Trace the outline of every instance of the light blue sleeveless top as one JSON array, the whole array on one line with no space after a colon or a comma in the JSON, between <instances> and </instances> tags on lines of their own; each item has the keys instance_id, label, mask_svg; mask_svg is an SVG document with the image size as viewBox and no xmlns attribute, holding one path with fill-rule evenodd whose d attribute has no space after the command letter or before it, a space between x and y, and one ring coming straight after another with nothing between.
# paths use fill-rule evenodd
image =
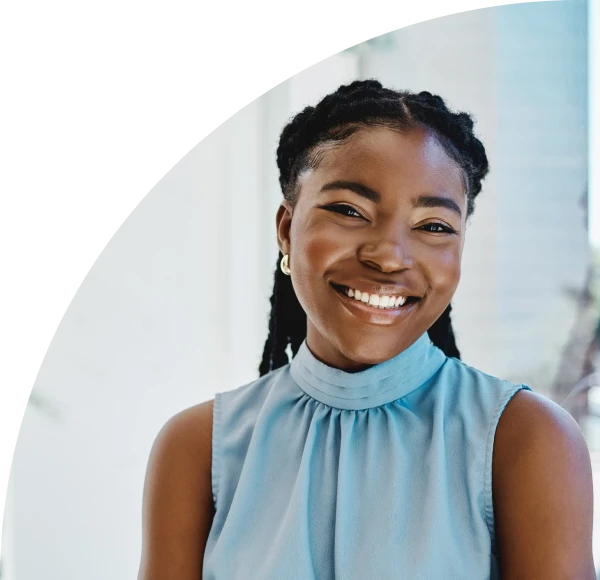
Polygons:
<instances>
[{"instance_id":1,"label":"light blue sleeveless top","mask_svg":"<svg viewBox=\"0 0 600 580\"><path fill-rule=\"evenodd\" d=\"M212 464L212 488L216 511L204 552L203 580L486 580L500 577L494 551L494 518L492 500L492 453L495 430L504 407L518 390L529 387L494 378L442 353L425 333L405 351L385 362L353 374L332 368L315 359L305 341L291 363L235 390L215 394L214 404Z\"/></svg>"}]
</instances>

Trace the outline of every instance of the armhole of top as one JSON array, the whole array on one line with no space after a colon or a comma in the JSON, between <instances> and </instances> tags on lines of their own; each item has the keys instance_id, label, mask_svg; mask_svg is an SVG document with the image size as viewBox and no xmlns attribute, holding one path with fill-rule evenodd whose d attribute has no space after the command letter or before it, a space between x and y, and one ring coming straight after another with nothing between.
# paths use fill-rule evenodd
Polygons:
<instances>
[{"instance_id":1,"label":"armhole of top","mask_svg":"<svg viewBox=\"0 0 600 580\"><path fill-rule=\"evenodd\" d=\"M499 420L505 408L514 395L522 389L532 390L528 385L517 385L503 394L497 405L489 425L486 441L486 448L484 470L484 509L485 519L491 539L491 550L493 555L496 556L496 549L494 519L492 484L492 469L493 449L496 431Z\"/></svg>"},{"instance_id":2,"label":"armhole of top","mask_svg":"<svg viewBox=\"0 0 600 580\"><path fill-rule=\"evenodd\" d=\"M221 393L216 393L214 398L213 409L212 440L211 469L211 479L213 502L215 511L217 510L218 490L218 482L219 464L218 460L219 454L220 433L221 399Z\"/></svg>"}]
</instances>

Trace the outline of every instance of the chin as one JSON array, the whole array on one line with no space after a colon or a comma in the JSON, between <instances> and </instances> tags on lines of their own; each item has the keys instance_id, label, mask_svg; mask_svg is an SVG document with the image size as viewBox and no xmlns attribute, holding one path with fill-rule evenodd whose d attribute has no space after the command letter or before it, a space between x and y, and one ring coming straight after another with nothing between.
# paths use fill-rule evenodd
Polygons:
<instances>
[{"instance_id":1,"label":"chin","mask_svg":"<svg viewBox=\"0 0 600 580\"><path fill-rule=\"evenodd\" d=\"M388 341L373 339L369 340L364 338L356 342L340 341L338 347L343 356L360 370L360 366L364 368L382 363L394 357L407 348L409 344L404 345L400 344L392 344Z\"/></svg>"}]
</instances>

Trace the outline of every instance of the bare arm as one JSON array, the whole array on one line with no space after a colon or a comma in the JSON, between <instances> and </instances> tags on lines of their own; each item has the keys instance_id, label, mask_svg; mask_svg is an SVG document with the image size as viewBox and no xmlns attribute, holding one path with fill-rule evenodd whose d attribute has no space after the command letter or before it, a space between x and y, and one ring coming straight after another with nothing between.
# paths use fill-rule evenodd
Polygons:
<instances>
[{"instance_id":1,"label":"bare arm","mask_svg":"<svg viewBox=\"0 0 600 580\"><path fill-rule=\"evenodd\" d=\"M145 480L142 518L143 526L143 537L142 554L138 580L200 580L202 576L202 566L204 551L213 516L213 505L211 481L212 427L213 400L192 407L176 415L167 422L157 436L151 451Z\"/></svg>"},{"instance_id":2,"label":"bare arm","mask_svg":"<svg viewBox=\"0 0 600 580\"><path fill-rule=\"evenodd\" d=\"M518 392L509 402L500 419L494 443L493 466L493 495L498 553L502 579L507 580L595 580L592 546L593 495L590 457L584 438L575 420L560 406L532 392L523 390Z\"/></svg>"}]
</instances>

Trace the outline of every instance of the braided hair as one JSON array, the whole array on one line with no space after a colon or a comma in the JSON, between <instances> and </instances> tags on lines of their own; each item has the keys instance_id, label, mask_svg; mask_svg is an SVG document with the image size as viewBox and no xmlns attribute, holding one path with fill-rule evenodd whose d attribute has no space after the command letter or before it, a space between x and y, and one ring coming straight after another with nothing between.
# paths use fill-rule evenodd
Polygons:
<instances>
[{"instance_id":1,"label":"braided hair","mask_svg":"<svg viewBox=\"0 0 600 580\"><path fill-rule=\"evenodd\" d=\"M433 132L446 152L462 170L464 186L467 197L467 218L474 211L474 200L481 190L481 183L489 170L485 149L473 131L474 119L467 113L450 111L442 98L425 91L418 93L390 90L374 80L361 80L342 86L322 99L315 107L309 106L296 115L284 128L281 134L277 151L277 163L280 175L279 180L283 195L293 209L299 194L298 178L301 172L310 168L316 168L321 158L323 145L342 142L349 138L360 128L373 127L385 127L400 130L422 127ZM295 294L290 277L283 274L278 266L282 256L280 252L275 269L268 338L265 342L262 361L259 367L260 376L289 363L288 346L294 357L307 334L306 316ZM448 356L460 358L450 318L451 308L450 304L428 331L430 340Z\"/></svg>"}]
</instances>

